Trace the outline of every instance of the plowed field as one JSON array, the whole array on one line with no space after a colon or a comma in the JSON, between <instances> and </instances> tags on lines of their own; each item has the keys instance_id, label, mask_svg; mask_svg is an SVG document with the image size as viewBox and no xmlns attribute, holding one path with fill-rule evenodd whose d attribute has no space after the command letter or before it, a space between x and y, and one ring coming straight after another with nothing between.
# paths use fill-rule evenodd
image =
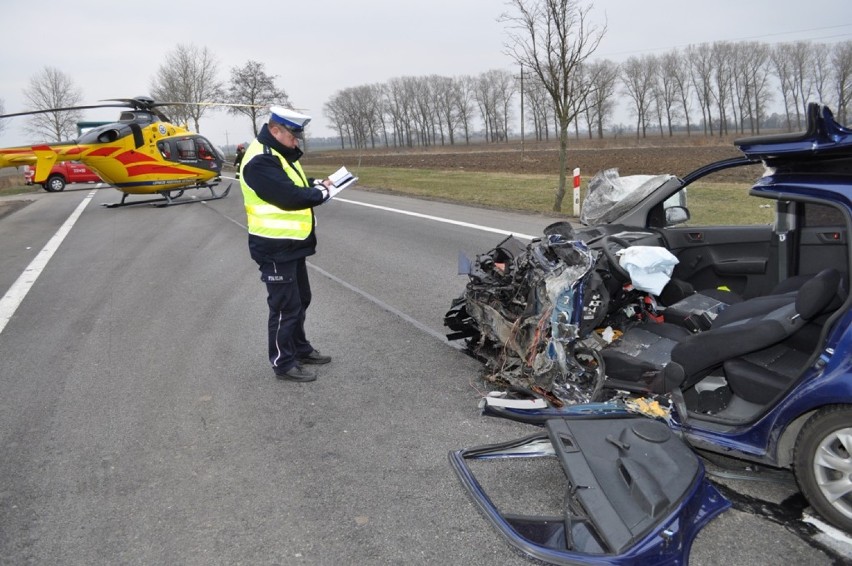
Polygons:
<instances>
[{"instance_id":1,"label":"plowed field","mask_svg":"<svg viewBox=\"0 0 852 566\"><path fill-rule=\"evenodd\" d=\"M559 158L558 145L553 142L531 143L512 142L508 144L465 144L400 149L379 147L358 152L351 150L312 152L309 148L303 161L310 165L336 166L342 163L351 168L363 167L384 167L521 173L558 174ZM568 155L569 170L580 166L582 176L586 177L606 168L617 168L621 175L670 173L681 176L708 163L741 155L730 139L694 137L635 140L570 140Z\"/></svg>"}]
</instances>

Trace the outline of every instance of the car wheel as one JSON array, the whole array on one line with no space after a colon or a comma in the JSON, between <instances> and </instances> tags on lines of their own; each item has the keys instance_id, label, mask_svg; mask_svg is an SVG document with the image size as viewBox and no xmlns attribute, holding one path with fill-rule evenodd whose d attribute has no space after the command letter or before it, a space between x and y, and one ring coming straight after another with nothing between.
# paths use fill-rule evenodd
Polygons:
<instances>
[{"instance_id":1,"label":"car wheel","mask_svg":"<svg viewBox=\"0 0 852 566\"><path fill-rule=\"evenodd\" d=\"M794 470L800 487L807 500L821 516L839 528L852 532L852 408L835 406L821 410L808 421L800 433L796 443L794 463Z\"/></svg>"},{"instance_id":2,"label":"car wheel","mask_svg":"<svg viewBox=\"0 0 852 566\"><path fill-rule=\"evenodd\" d=\"M58 175L51 175L45 184L45 189L50 192L59 192L64 190L66 183L63 177Z\"/></svg>"}]
</instances>

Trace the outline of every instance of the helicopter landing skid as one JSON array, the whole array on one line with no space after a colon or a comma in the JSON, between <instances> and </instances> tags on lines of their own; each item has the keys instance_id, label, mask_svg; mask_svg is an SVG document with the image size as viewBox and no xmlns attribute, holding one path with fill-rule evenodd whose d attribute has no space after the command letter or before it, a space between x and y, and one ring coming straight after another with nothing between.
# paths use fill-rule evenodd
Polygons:
<instances>
[{"instance_id":1,"label":"helicopter landing skid","mask_svg":"<svg viewBox=\"0 0 852 566\"><path fill-rule=\"evenodd\" d=\"M217 194L214 188L215 185L206 184L193 187L199 189L207 187L210 190L211 196L207 198L197 198L194 196L190 199L178 200L184 193L186 189L166 191L158 193L162 198L147 199L142 201L126 202L127 193L123 194L121 201L117 203L104 203L103 206L107 208L113 208L143 204L148 204L159 208L199 202L205 202L222 199L229 195L231 187L230 182L222 193Z\"/></svg>"}]
</instances>

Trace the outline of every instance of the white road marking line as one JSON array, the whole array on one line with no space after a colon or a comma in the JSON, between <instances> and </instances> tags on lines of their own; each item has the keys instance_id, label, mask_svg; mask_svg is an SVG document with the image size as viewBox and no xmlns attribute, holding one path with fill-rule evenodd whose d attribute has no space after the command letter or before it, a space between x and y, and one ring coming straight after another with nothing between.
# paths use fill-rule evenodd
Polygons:
<instances>
[{"instance_id":1,"label":"white road marking line","mask_svg":"<svg viewBox=\"0 0 852 566\"><path fill-rule=\"evenodd\" d=\"M335 197L334 201L357 205L396 213L425 219L479 230L504 235L512 235L521 239L531 240L540 237L525 234L461 221L457 221L435 216L418 213L395 208L361 202L343 198ZM231 179L233 177L224 177Z\"/></svg>"},{"instance_id":2,"label":"white road marking line","mask_svg":"<svg viewBox=\"0 0 852 566\"><path fill-rule=\"evenodd\" d=\"M426 325L420 322L391 305L353 285L350 284L329 272L310 262L306 262L307 266L348 289L353 292L360 295L384 310L402 319L411 324L423 332L437 339L443 343L457 349L462 349L461 345L454 342L450 342L445 335L433 330Z\"/></svg>"},{"instance_id":3,"label":"white road marking line","mask_svg":"<svg viewBox=\"0 0 852 566\"><path fill-rule=\"evenodd\" d=\"M394 208L371 204L336 197L332 200L347 203L401 214L430 220L479 230L504 235L513 235L518 238L530 240L539 237L516 232L509 231L475 224L466 222L452 220L440 217L423 214Z\"/></svg>"},{"instance_id":4,"label":"white road marking line","mask_svg":"<svg viewBox=\"0 0 852 566\"><path fill-rule=\"evenodd\" d=\"M53 255L78 219L97 191L93 189L83 200L66 220L63 224L31 262L0 300L0 334L9 321Z\"/></svg>"}]
</instances>

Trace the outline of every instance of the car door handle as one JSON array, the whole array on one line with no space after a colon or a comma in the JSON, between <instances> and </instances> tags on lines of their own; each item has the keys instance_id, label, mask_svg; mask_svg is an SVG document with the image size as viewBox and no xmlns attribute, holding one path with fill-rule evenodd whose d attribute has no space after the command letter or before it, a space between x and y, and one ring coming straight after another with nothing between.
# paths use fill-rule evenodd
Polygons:
<instances>
[{"instance_id":1,"label":"car door handle","mask_svg":"<svg viewBox=\"0 0 852 566\"><path fill-rule=\"evenodd\" d=\"M823 243L841 243L844 241L843 232L822 232L817 235L819 240Z\"/></svg>"},{"instance_id":2,"label":"car door handle","mask_svg":"<svg viewBox=\"0 0 852 566\"><path fill-rule=\"evenodd\" d=\"M689 232L686 234L688 241L695 243L696 242L704 242L704 237L703 232Z\"/></svg>"}]
</instances>

